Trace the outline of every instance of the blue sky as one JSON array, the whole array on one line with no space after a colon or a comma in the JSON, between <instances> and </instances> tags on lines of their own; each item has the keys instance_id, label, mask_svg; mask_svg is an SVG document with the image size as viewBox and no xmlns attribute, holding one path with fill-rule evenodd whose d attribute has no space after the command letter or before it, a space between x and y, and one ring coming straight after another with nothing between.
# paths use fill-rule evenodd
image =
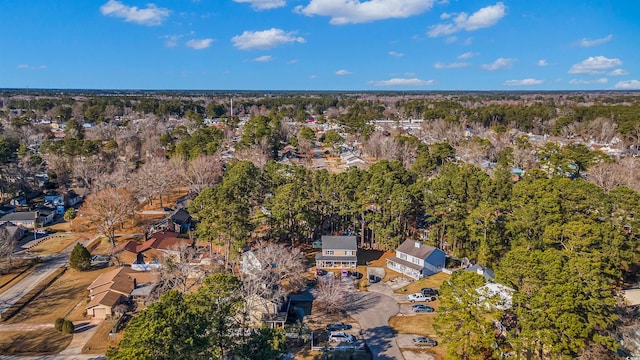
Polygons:
<instances>
[{"instance_id":1,"label":"blue sky","mask_svg":"<svg viewBox=\"0 0 640 360\"><path fill-rule=\"evenodd\" d=\"M149 1L127 0L43 0L15 1L3 0L0 7L0 88L173 89L252 90L567 90L640 89L640 3L632 0L505 0L501 1L469 0L153 0Z\"/></svg>"}]
</instances>

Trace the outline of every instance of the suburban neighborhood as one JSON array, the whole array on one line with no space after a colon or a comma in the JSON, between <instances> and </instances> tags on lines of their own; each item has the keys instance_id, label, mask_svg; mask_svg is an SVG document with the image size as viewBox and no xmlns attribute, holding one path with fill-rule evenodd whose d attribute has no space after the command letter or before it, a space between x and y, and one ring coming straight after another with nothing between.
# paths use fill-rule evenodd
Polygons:
<instances>
[{"instance_id":1,"label":"suburban neighborhood","mask_svg":"<svg viewBox=\"0 0 640 360\"><path fill-rule=\"evenodd\" d=\"M633 357L640 351L638 305L640 179L637 170L637 118L628 114L638 109L638 94L420 94L397 96L386 94L236 96L232 108L228 96L192 94L179 98L134 93L109 96L78 92L60 96L5 91L1 93L2 145L0 227L0 356L90 359L166 358L171 351L180 351L186 357L262 359L422 359L523 357L534 351L544 358L592 356ZM93 118L92 112L114 110L111 118ZM581 346L566 345L569 333L579 337ZM350 110L365 106L366 120ZM179 350L166 349L163 344L182 344ZM29 128L25 142L17 135Z\"/></svg>"}]
</instances>

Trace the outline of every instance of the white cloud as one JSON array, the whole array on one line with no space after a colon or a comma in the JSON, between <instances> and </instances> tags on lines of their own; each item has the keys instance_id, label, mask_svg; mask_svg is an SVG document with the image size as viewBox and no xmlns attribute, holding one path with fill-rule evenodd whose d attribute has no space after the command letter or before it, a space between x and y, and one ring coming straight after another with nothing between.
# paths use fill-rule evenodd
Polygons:
<instances>
[{"instance_id":1,"label":"white cloud","mask_svg":"<svg viewBox=\"0 0 640 360\"><path fill-rule=\"evenodd\" d=\"M251 4L251 7L257 10L264 10L282 7L286 5L286 0L234 0L235 2L240 3L247 3Z\"/></svg>"},{"instance_id":2,"label":"white cloud","mask_svg":"<svg viewBox=\"0 0 640 360\"><path fill-rule=\"evenodd\" d=\"M485 64L481 65L481 68L485 70L492 71L500 70L501 69L508 68L512 67L512 66L515 61L515 59L509 58L497 58L493 63L489 64Z\"/></svg>"},{"instance_id":3,"label":"white cloud","mask_svg":"<svg viewBox=\"0 0 640 360\"><path fill-rule=\"evenodd\" d=\"M404 56L404 53L400 53L395 51L390 51L387 53L391 56L396 57L400 57Z\"/></svg>"},{"instance_id":4,"label":"white cloud","mask_svg":"<svg viewBox=\"0 0 640 360\"><path fill-rule=\"evenodd\" d=\"M297 59L293 59L289 61L288 60L287 64L294 64L299 62L299 60Z\"/></svg>"},{"instance_id":5,"label":"white cloud","mask_svg":"<svg viewBox=\"0 0 640 360\"><path fill-rule=\"evenodd\" d=\"M39 65L37 66L25 64L20 64L16 67L19 69L32 70L42 70L47 68L47 66L45 65Z\"/></svg>"},{"instance_id":6,"label":"white cloud","mask_svg":"<svg viewBox=\"0 0 640 360\"><path fill-rule=\"evenodd\" d=\"M480 9L471 15L470 16L466 13L462 12L453 17L453 23L448 23L438 24L431 27L427 34L431 37L437 37L452 34L462 30L471 31L489 27L494 25L506 15L506 6L501 2L499 2L494 5L488 6ZM452 17L452 14L448 14L445 18Z\"/></svg>"},{"instance_id":7,"label":"white cloud","mask_svg":"<svg viewBox=\"0 0 640 360\"><path fill-rule=\"evenodd\" d=\"M106 16L110 16L119 18L123 18L127 22L131 22L151 26L159 25L170 15L170 10L165 8L160 8L152 3L147 4L147 8L139 8L135 6L128 6L116 0L109 0L108 2L100 7L101 13Z\"/></svg>"},{"instance_id":8,"label":"white cloud","mask_svg":"<svg viewBox=\"0 0 640 360\"><path fill-rule=\"evenodd\" d=\"M540 59L539 61L538 59L537 65L541 67L545 67L550 65L546 59Z\"/></svg>"},{"instance_id":9,"label":"white cloud","mask_svg":"<svg viewBox=\"0 0 640 360\"><path fill-rule=\"evenodd\" d=\"M341 76L352 74L350 71L343 69L336 71L335 74Z\"/></svg>"},{"instance_id":10,"label":"white cloud","mask_svg":"<svg viewBox=\"0 0 640 360\"><path fill-rule=\"evenodd\" d=\"M476 52L467 52L462 54L457 57L459 59L469 59L478 55L480 54Z\"/></svg>"},{"instance_id":11,"label":"white cloud","mask_svg":"<svg viewBox=\"0 0 640 360\"><path fill-rule=\"evenodd\" d=\"M590 47L602 44L610 41L613 39L613 35L609 34L608 36L602 38L596 39L591 40L591 39L584 38L580 40L575 44L582 47Z\"/></svg>"},{"instance_id":12,"label":"white cloud","mask_svg":"<svg viewBox=\"0 0 640 360\"><path fill-rule=\"evenodd\" d=\"M255 62L267 62L272 60L273 59L272 56L266 55L258 57L252 60Z\"/></svg>"},{"instance_id":13,"label":"white cloud","mask_svg":"<svg viewBox=\"0 0 640 360\"><path fill-rule=\"evenodd\" d=\"M604 84L608 83L608 79L606 78L601 78L597 79L590 80L576 79L571 79L568 84L577 85L587 85L600 84Z\"/></svg>"},{"instance_id":14,"label":"white cloud","mask_svg":"<svg viewBox=\"0 0 640 360\"><path fill-rule=\"evenodd\" d=\"M317 79L317 75L312 75L308 78L313 79Z\"/></svg>"},{"instance_id":15,"label":"white cloud","mask_svg":"<svg viewBox=\"0 0 640 360\"><path fill-rule=\"evenodd\" d=\"M544 80L542 80L531 78L525 78L527 79L517 80L511 80L505 81L504 85L509 86L528 86L539 85L544 83Z\"/></svg>"},{"instance_id":16,"label":"white cloud","mask_svg":"<svg viewBox=\"0 0 640 360\"><path fill-rule=\"evenodd\" d=\"M469 63L460 62L446 63L439 62L434 64L434 68L439 69L452 69L466 67L470 65Z\"/></svg>"},{"instance_id":17,"label":"white cloud","mask_svg":"<svg viewBox=\"0 0 640 360\"><path fill-rule=\"evenodd\" d=\"M621 81L615 84L615 89L640 89L640 81L638 80L629 80L627 81Z\"/></svg>"},{"instance_id":18,"label":"white cloud","mask_svg":"<svg viewBox=\"0 0 640 360\"><path fill-rule=\"evenodd\" d=\"M186 46L196 50L200 50L204 49L209 48L214 39L208 38L205 39L192 39L186 42Z\"/></svg>"},{"instance_id":19,"label":"white cloud","mask_svg":"<svg viewBox=\"0 0 640 360\"><path fill-rule=\"evenodd\" d=\"M406 18L420 14L432 8L436 0L370 0L366 1L354 0L311 0L308 5L304 6L300 5L295 7L295 12L309 16L317 15L331 17L330 23L334 25L340 25L352 23L363 23L393 18Z\"/></svg>"},{"instance_id":20,"label":"white cloud","mask_svg":"<svg viewBox=\"0 0 640 360\"><path fill-rule=\"evenodd\" d=\"M248 50L257 49L266 50L287 43L304 43L305 39L301 37L296 37L294 32L285 32L283 29L272 28L271 29L262 31L245 31L240 35L234 36L231 40L236 48L243 50Z\"/></svg>"},{"instance_id":21,"label":"white cloud","mask_svg":"<svg viewBox=\"0 0 640 360\"><path fill-rule=\"evenodd\" d=\"M590 57L578 64L574 64L568 73L573 74L585 74L589 75L602 74L606 72L607 70L612 68L623 64L621 60L617 58L607 58L603 56L597 56L595 57Z\"/></svg>"},{"instance_id":22,"label":"white cloud","mask_svg":"<svg viewBox=\"0 0 640 360\"><path fill-rule=\"evenodd\" d=\"M608 73L608 75L613 76L622 76L629 75L629 73L627 70L621 69L616 69Z\"/></svg>"},{"instance_id":23,"label":"white cloud","mask_svg":"<svg viewBox=\"0 0 640 360\"><path fill-rule=\"evenodd\" d=\"M418 78L391 78L393 79L378 81L370 81L369 84L376 86L426 86L436 84L435 80L422 80Z\"/></svg>"},{"instance_id":24,"label":"white cloud","mask_svg":"<svg viewBox=\"0 0 640 360\"><path fill-rule=\"evenodd\" d=\"M168 47L174 47L178 45L178 42L182 35L166 35L161 37L163 39L165 39L165 46Z\"/></svg>"}]
</instances>

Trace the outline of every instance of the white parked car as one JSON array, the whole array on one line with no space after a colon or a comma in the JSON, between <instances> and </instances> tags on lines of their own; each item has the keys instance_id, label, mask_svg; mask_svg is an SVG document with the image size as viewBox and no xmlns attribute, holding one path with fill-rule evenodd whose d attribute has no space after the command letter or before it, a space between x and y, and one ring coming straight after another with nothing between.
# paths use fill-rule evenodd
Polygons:
<instances>
[{"instance_id":1,"label":"white parked car","mask_svg":"<svg viewBox=\"0 0 640 360\"><path fill-rule=\"evenodd\" d=\"M408 300L411 302L427 302L434 301L436 298L432 296L425 296L421 293L416 293L408 295Z\"/></svg>"},{"instance_id":2,"label":"white parked car","mask_svg":"<svg viewBox=\"0 0 640 360\"><path fill-rule=\"evenodd\" d=\"M347 334L343 332L331 332L329 336L329 342L338 342L349 343L353 342L355 339L354 335Z\"/></svg>"}]
</instances>

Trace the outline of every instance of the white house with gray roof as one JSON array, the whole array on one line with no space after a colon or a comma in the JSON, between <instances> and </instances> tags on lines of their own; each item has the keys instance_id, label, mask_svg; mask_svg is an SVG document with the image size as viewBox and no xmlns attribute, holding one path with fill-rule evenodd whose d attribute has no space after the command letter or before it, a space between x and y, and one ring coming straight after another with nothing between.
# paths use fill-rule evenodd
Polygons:
<instances>
[{"instance_id":1,"label":"white house with gray roof","mask_svg":"<svg viewBox=\"0 0 640 360\"><path fill-rule=\"evenodd\" d=\"M418 241L410 240L405 240L396 250L396 256L387 259L387 268L417 280L423 277L426 277L442 271L445 266L445 262L446 254L441 250L432 246L423 244Z\"/></svg>"},{"instance_id":2,"label":"white house with gray roof","mask_svg":"<svg viewBox=\"0 0 640 360\"><path fill-rule=\"evenodd\" d=\"M345 269L355 269L357 264L357 242L355 236L322 236L322 252L316 255L316 268L320 269L324 268Z\"/></svg>"}]
</instances>

